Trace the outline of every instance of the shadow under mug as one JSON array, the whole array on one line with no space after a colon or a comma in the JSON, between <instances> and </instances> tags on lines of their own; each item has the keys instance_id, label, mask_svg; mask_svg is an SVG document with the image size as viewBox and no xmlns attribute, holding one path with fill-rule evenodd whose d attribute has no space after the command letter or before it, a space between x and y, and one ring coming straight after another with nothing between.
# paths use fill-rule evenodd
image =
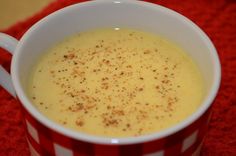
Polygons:
<instances>
[{"instance_id":1,"label":"shadow under mug","mask_svg":"<svg viewBox=\"0 0 236 156\"><path fill-rule=\"evenodd\" d=\"M46 17L38 22L29 29L19 41L5 34L0 33L0 46L10 52L13 56L11 67L11 77L0 65L0 84L10 93L19 100L23 107L25 128L30 149L32 155L53 156L106 155L130 155L134 156L139 155L153 156L184 155L199 155L202 143L207 129L207 125L210 118L210 107L217 93L220 83L221 73L220 64L216 50L210 40L204 32L192 22L183 16L171 10L158 5L140 1L118 0L113 0L109 1L103 0L80 3L64 8ZM155 133L147 135L135 137L117 138L99 137L73 131L55 123L44 116L32 105L26 94L27 78L32 66L46 49L67 37L76 33L100 27L125 27L144 30L158 34L173 41L185 49L188 54L192 57L201 70L205 83L206 93L203 101L198 110L185 120L178 124L165 130Z\"/></svg>"}]
</instances>

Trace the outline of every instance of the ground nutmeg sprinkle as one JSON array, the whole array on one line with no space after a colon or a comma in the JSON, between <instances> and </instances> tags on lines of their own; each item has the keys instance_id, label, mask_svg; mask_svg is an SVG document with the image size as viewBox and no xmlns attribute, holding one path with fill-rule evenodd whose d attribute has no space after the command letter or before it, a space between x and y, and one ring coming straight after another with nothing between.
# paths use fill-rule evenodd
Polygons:
<instances>
[{"instance_id":1,"label":"ground nutmeg sprinkle","mask_svg":"<svg viewBox=\"0 0 236 156\"><path fill-rule=\"evenodd\" d=\"M36 65L35 69L32 75L29 91L32 100L38 109L51 119L67 127L83 132L97 135L122 137L129 136L137 136L154 132L170 127L181 121L193 113L198 107L202 99L203 93L203 84L200 73L190 57L185 54L181 48L163 38L153 34L131 29L117 29L108 28L84 32L69 38L49 50Z\"/></svg>"}]
</instances>

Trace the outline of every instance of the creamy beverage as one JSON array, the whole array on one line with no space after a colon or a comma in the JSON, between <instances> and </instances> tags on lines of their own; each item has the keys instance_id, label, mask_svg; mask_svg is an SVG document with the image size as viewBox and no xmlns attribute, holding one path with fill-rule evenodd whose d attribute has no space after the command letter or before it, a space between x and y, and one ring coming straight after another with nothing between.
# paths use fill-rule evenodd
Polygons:
<instances>
[{"instance_id":1,"label":"creamy beverage","mask_svg":"<svg viewBox=\"0 0 236 156\"><path fill-rule=\"evenodd\" d=\"M204 93L204 83L200 72L197 66L186 52L174 43L154 34L138 30L123 28L106 28L93 30L75 35L50 48L36 63L32 70L29 81L28 88L28 95L34 105L43 114L50 119L66 127L82 132L94 135L103 136L117 137L138 136L160 131L175 125L187 118L197 110L202 101Z\"/></svg>"}]
</instances>

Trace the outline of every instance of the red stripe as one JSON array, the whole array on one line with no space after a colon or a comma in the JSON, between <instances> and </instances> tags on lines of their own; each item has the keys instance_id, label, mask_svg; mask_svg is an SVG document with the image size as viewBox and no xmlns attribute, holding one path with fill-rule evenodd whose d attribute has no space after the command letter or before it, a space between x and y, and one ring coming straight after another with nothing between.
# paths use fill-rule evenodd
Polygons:
<instances>
[{"instance_id":1,"label":"red stripe","mask_svg":"<svg viewBox=\"0 0 236 156\"><path fill-rule=\"evenodd\" d=\"M28 130L26 134L28 139L28 140L33 148L34 148L37 153L41 155L42 154L40 145L36 142L28 132Z\"/></svg>"},{"instance_id":2,"label":"red stripe","mask_svg":"<svg viewBox=\"0 0 236 156\"><path fill-rule=\"evenodd\" d=\"M176 156L181 155L182 143L177 143L179 144L175 144L174 146L169 147L164 150L164 156Z\"/></svg>"},{"instance_id":3,"label":"red stripe","mask_svg":"<svg viewBox=\"0 0 236 156\"><path fill-rule=\"evenodd\" d=\"M119 156L119 146L114 146L104 145L100 145L96 144L94 147L94 155L99 156Z\"/></svg>"},{"instance_id":4,"label":"red stripe","mask_svg":"<svg viewBox=\"0 0 236 156\"><path fill-rule=\"evenodd\" d=\"M183 142L183 141L188 135L188 133L185 134L184 131L182 131L180 132L175 134L170 137L169 136L166 140L166 143L164 148L172 148L172 146L176 146L174 145L181 143L179 142Z\"/></svg>"},{"instance_id":5,"label":"red stripe","mask_svg":"<svg viewBox=\"0 0 236 156\"><path fill-rule=\"evenodd\" d=\"M73 151L73 156L89 156L89 155L85 153L81 153L80 151Z\"/></svg>"},{"instance_id":6,"label":"red stripe","mask_svg":"<svg viewBox=\"0 0 236 156\"><path fill-rule=\"evenodd\" d=\"M200 127L198 135L198 138L203 139L205 137L206 133L208 130L208 126L209 122L204 123L201 127ZM210 117L211 116L207 117L210 118ZM208 120L209 120L209 119L208 118Z\"/></svg>"},{"instance_id":7,"label":"red stripe","mask_svg":"<svg viewBox=\"0 0 236 156\"><path fill-rule=\"evenodd\" d=\"M165 139L161 139L159 140L153 141L145 143L144 143L142 148L143 154L153 153L159 151L159 150L163 150L165 146L167 140Z\"/></svg>"},{"instance_id":8,"label":"red stripe","mask_svg":"<svg viewBox=\"0 0 236 156\"><path fill-rule=\"evenodd\" d=\"M44 156L45 155L48 154L55 155L54 146L53 145L53 141L51 140L52 139L45 136L40 133L39 136L40 144L43 151Z\"/></svg>"},{"instance_id":9,"label":"red stripe","mask_svg":"<svg viewBox=\"0 0 236 156\"><path fill-rule=\"evenodd\" d=\"M23 112L23 115L26 120L27 118L27 120L35 129L39 129L37 128L38 126L38 122L33 116L32 117L30 113L29 115L29 112L23 107L22 106L23 110L22 108Z\"/></svg>"},{"instance_id":10,"label":"red stripe","mask_svg":"<svg viewBox=\"0 0 236 156\"><path fill-rule=\"evenodd\" d=\"M45 156L55 155L54 147L53 145L54 141L51 135L52 131L52 130L46 127L40 123L38 122L34 122L37 124L35 128L37 129L39 138L40 146L41 144L42 155Z\"/></svg>"},{"instance_id":11,"label":"red stripe","mask_svg":"<svg viewBox=\"0 0 236 156\"><path fill-rule=\"evenodd\" d=\"M73 140L73 144L72 148L74 152L74 156L83 156L90 155L94 155L94 148L93 144L85 142Z\"/></svg>"},{"instance_id":12,"label":"red stripe","mask_svg":"<svg viewBox=\"0 0 236 156\"><path fill-rule=\"evenodd\" d=\"M120 155L125 156L139 156L143 154L142 151L142 144L135 144L133 145L126 145L120 146Z\"/></svg>"},{"instance_id":13,"label":"red stripe","mask_svg":"<svg viewBox=\"0 0 236 156\"><path fill-rule=\"evenodd\" d=\"M72 147L72 139L61 134L60 134L57 132L51 130L51 134L50 132L53 141L60 145L69 149L73 148Z\"/></svg>"},{"instance_id":14,"label":"red stripe","mask_svg":"<svg viewBox=\"0 0 236 156\"><path fill-rule=\"evenodd\" d=\"M199 129L199 130L196 142L183 153L183 156L189 156L193 154L201 145L206 135L206 134L208 127L208 123L206 119L206 122L202 125L201 126ZM210 116L207 117L210 118Z\"/></svg>"}]
</instances>

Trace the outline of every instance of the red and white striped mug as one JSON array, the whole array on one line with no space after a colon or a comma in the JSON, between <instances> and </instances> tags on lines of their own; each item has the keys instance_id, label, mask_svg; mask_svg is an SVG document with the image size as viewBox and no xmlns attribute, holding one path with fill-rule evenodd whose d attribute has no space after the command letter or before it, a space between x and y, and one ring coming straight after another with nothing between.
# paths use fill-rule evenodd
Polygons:
<instances>
[{"instance_id":1,"label":"red and white striped mug","mask_svg":"<svg viewBox=\"0 0 236 156\"><path fill-rule=\"evenodd\" d=\"M187 155L198 155L207 129L207 125L210 115L210 107L217 93L219 87L221 75L220 63L215 49L211 41L203 31L188 19L173 11L164 7L141 1L117 0L108 1L103 0L99 1L93 1L76 4L62 9L48 16L41 20L29 29L19 41L5 34L0 34L0 46L12 53L13 57L11 65L11 77L0 65L0 84L21 102L24 113L24 118L27 134L27 138L32 155L53 156L70 156L99 155L104 156L129 155L134 156L139 155L152 156ZM203 75L206 86L206 95L201 105L198 110L184 121L168 129L144 136L121 138L111 138L94 136L73 131L55 123L44 116L34 107L27 97L25 89L26 87L28 74L32 66L42 52L47 48L70 35L83 31L100 27L126 27L137 28L162 35L183 47L190 55L198 65Z\"/></svg>"}]
</instances>

